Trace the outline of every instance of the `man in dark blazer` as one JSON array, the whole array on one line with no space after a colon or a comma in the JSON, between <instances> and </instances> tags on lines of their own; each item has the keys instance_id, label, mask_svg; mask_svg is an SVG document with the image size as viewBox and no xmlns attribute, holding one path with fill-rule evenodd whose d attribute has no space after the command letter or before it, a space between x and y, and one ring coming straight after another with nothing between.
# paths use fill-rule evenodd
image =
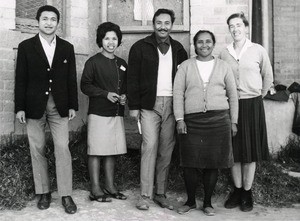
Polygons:
<instances>
[{"instance_id":1,"label":"man in dark blazer","mask_svg":"<svg viewBox=\"0 0 300 221\"><path fill-rule=\"evenodd\" d=\"M15 107L16 117L21 123L26 124L30 147L35 187L35 193L41 195L37 205L39 209L45 209L49 208L51 200L50 185L48 173L48 164L45 155L45 128L47 122L53 138L56 163L56 169L58 193L62 198L62 203L67 213L72 214L76 212L77 208L71 196L72 192L72 163L71 156L68 145L69 141L69 136L68 121L74 118L78 109L77 84L76 74L75 57L73 45L55 35L60 16L59 12L54 6L46 5L38 9L36 17L39 27L39 34L20 43L18 47L15 86Z\"/></svg>"},{"instance_id":2,"label":"man in dark blazer","mask_svg":"<svg viewBox=\"0 0 300 221\"><path fill-rule=\"evenodd\" d=\"M134 43L129 52L127 79L128 103L130 116L141 122L142 137L140 178L141 188L141 194L136 205L139 210L148 210L152 200L163 208L173 209L173 206L166 197L166 193L169 167L175 143L175 120L173 112L173 83L178 66L188 57L186 52L182 44L169 36L175 19L174 11L167 9L158 9L155 13L152 20L154 32L150 35Z\"/></svg>"}]
</instances>

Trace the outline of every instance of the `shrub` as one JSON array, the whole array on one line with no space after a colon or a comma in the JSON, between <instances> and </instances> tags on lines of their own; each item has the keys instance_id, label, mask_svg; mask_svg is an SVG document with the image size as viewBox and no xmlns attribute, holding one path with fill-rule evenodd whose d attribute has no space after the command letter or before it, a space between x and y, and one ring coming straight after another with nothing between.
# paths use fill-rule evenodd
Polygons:
<instances>
[{"instance_id":1,"label":"shrub","mask_svg":"<svg viewBox=\"0 0 300 221\"><path fill-rule=\"evenodd\" d=\"M35 196L34 191L30 153L27 139L23 138L13 142L6 142L6 145L0 146L0 210L7 209L21 209L25 206L27 202ZM285 206L289 206L300 201L300 192L299 179L292 177L282 172L282 158L286 162L292 160L296 162L300 157L293 158L300 152L294 152L294 148L299 151L299 146L297 142L292 148L290 143L278 154L278 158L272 160L268 162L258 163L253 188L254 198L257 203L267 206L281 207ZM116 163L115 178L116 184L120 190L139 188L140 160L140 152L141 136L130 132L127 136L127 141L128 153L117 157ZM73 188L89 190L89 178L87 164L86 143L86 126L83 126L79 131L72 136L69 144L73 162ZM182 174L182 170L179 165L179 154L178 148L176 145L172 158L169 175L169 185L168 189L174 192L185 192L185 188ZM227 194L232 187L232 180L230 176L230 169L220 171L217 185L214 192L217 196ZM49 172L52 191L56 189L55 162L53 151L53 145L50 138L46 146L46 156L49 161ZM199 174L199 184L197 197L203 198L202 177L201 172ZM101 175L100 180L103 181L103 169L101 166Z\"/></svg>"},{"instance_id":2,"label":"shrub","mask_svg":"<svg viewBox=\"0 0 300 221\"><path fill-rule=\"evenodd\" d=\"M27 201L34 196L34 188L32 172L30 153L29 149L28 144L25 140L20 140L13 142L9 142L4 146L0 146L0 199L0 210L6 208L11 209L19 209L23 208Z\"/></svg>"}]
</instances>

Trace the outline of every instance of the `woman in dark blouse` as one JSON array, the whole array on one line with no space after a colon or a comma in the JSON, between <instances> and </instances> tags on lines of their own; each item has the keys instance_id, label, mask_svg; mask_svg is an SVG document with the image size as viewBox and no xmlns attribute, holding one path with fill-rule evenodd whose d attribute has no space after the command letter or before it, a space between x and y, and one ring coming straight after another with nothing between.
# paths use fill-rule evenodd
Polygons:
<instances>
[{"instance_id":1,"label":"woman in dark blouse","mask_svg":"<svg viewBox=\"0 0 300 221\"><path fill-rule=\"evenodd\" d=\"M111 197L118 199L126 200L126 196L119 192L114 184L115 155L124 154L127 152L125 136L125 132L123 119L124 113L124 106L126 102L126 79L127 65L125 61L114 54L115 51L120 44L122 39L122 34L118 25L109 22L105 22L98 26L97 33L97 43L101 51L87 60L84 69L81 81L81 91L89 97L88 122L88 166L91 183L91 187L90 200L95 200L99 202L111 202ZM103 160L105 176L104 188L102 189L99 182L100 164L100 156Z\"/></svg>"}]
</instances>

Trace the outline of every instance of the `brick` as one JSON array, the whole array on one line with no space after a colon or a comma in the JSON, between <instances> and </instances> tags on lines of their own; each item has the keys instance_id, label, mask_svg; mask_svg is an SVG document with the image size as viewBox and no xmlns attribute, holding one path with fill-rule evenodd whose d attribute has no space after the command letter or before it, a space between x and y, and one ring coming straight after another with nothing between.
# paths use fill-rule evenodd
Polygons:
<instances>
[{"instance_id":1,"label":"brick","mask_svg":"<svg viewBox=\"0 0 300 221\"><path fill-rule=\"evenodd\" d=\"M4 111L3 110L3 103L4 102L0 101L0 112Z\"/></svg>"},{"instance_id":2,"label":"brick","mask_svg":"<svg viewBox=\"0 0 300 221\"><path fill-rule=\"evenodd\" d=\"M14 99L14 92L13 91L11 92L7 91L3 91L1 94L2 96L2 100L5 101L13 101Z\"/></svg>"},{"instance_id":3,"label":"brick","mask_svg":"<svg viewBox=\"0 0 300 221\"><path fill-rule=\"evenodd\" d=\"M0 29L15 29L15 19L10 18L10 19L1 18L0 21Z\"/></svg>"},{"instance_id":4,"label":"brick","mask_svg":"<svg viewBox=\"0 0 300 221\"><path fill-rule=\"evenodd\" d=\"M12 111L11 113L9 112L1 112L0 115L0 122L3 123L14 122L15 116L15 115Z\"/></svg>"},{"instance_id":5,"label":"brick","mask_svg":"<svg viewBox=\"0 0 300 221\"><path fill-rule=\"evenodd\" d=\"M13 60L4 60L4 70L7 71L15 70L15 61Z\"/></svg>"},{"instance_id":6,"label":"brick","mask_svg":"<svg viewBox=\"0 0 300 221\"><path fill-rule=\"evenodd\" d=\"M201 7L203 5L202 0L190 0L190 3L191 7L200 5Z\"/></svg>"},{"instance_id":7,"label":"brick","mask_svg":"<svg viewBox=\"0 0 300 221\"><path fill-rule=\"evenodd\" d=\"M76 7L71 7L71 15L70 15L72 19L75 18L80 18L87 19L88 17L88 12L87 8L88 10L87 6L86 8Z\"/></svg>"},{"instance_id":8,"label":"brick","mask_svg":"<svg viewBox=\"0 0 300 221\"><path fill-rule=\"evenodd\" d=\"M248 0L226 0L227 5L228 4L235 5L248 5Z\"/></svg>"},{"instance_id":9,"label":"brick","mask_svg":"<svg viewBox=\"0 0 300 221\"><path fill-rule=\"evenodd\" d=\"M295 7L293 6L289 6L285 7L281 7L280 9L280 12L284 13L288 13L293 12L295 11Z\"/></svg>"},{"instance_id":10,"label":"brick","mask_svg":"<svg viewBox=\"0 0 300 221\"><path fill-rule=\"evenodd\" d=\"M224 25L214 25L214 34L229 34L229 31L227 25L226 26Z\"/></svg>"},{"instance_id":11,"label":"brick","mask_svg":"<svg viewBox=\"0 0 300 221\"><path fill-rule=\"evenodd\" d=\"M72 18L72 23L77 25L75 26L78 28L84 28L88 27L88 21L87 19L77 18Z\"/></svg>"},{"instance_id":12,"label":"brick","mask_svg":"<svg viewBox=\"0 0 300 221\"><path fill-rule=\"evenodd\" d=\"M14 80L15 78L15 71L13 70L2 70L2 72L0 68L0 79L5 80ZM0 63L1 65L1 61Z\"/></svg>"},{"instance_id":13,"label":"brick","mask_svg":"<svg viewBox=\"0 0 300 221\"><path fill-rule=\"evenodd\" d=\"M13 132L14 132L14 123L8 122L10 123L3 123L1 122L0 130L0 134L3 135L8 135Z\"/></svg>"},{"instance_id":14,"label":"brick","mask_svg":"<svg viewBox=\"0 0 300 221\"><path fill-rule=\"evenodd\" d=\"M5 81L4 82L4 88L5 90L9 90L13 91L15 87L15 82L12 80L7 80Z\"/></svg>"},{"instance_id":15,"label":"brick","mask_svg":"<svg viewBox=\"0 0 300 221\"><path fill-rule=\"evenodd\" d=\"M10 102L7 101L3 102L3 112L14 112L14 106L15 108L14 102Z\"/></svg>"},{"instance_id":16,"label":"brick","mask_svg":"<svg viewBox=\"0 0 300 221\"><path fill-rule=\"evenodd\" d=\"M199 6L191 8L191 20L197 20L198 16L199 17L214 16L214 9L213 7L203 6L202 7Z\"/></svg>"},{"instance_id":17,"label":"brick","mask_svg":"<svg viewBox=\"0 0 300 221\"><path fill-rule=\"evenodd\" d=\"M13 60L15 58L15 54L13 49L1 48L0 49L0 59L6 59Z\"/></svg>"},{"instance_id":18,"label":"brick","mask_svg":"<svg viewBox=\"0 0 300 221\"><path fill-rule=\"evenodd\" d=\"M14 9L2 8L1 6L0 11L0 18L3 19L3 18L8 19L15 19L15 11Z\"/></svg>"},{"instance_id":19,"label":"brick","mask_svg":"<svg viewBox=\"0 0 300 221\"><path fill-rule=\"evenodd\" d=\"M204 24L224 24L224 18L221 16L216 16L212 17L204 17L203 22L204 20Z\"/></svg>"},{"instance_id":20,"label":"brick","mask_svg":"<svg viewBox=\"0 0 300 221\"><path fill-rule=\"evenodd\" d=\"M13 9L16 8L16 1L12 0L0 0L1 9L2 8L9 8Z\"/></svg>"},{"instance_id":21,"label":"brick","mask_svg":"<svg viewBox=\"0 0 300 221\"><path fill-rule=\"evenodd\" d=\"M71 5L75 7L84 8L88 8L88 1L76 0L72 0Z\"/></svg>"},{"instance_id":22,"label":"brick","mask_svg":"<svg viewBox=\"0 0 300 221\"><path fill-rule=\"evenodd\" d=\"M2 80L0 80L0 90L3 90L4 88L4 81ZM1 75L1 71L0 73Z\"/></svg>"},{"instance_id":23,"label":"brick","mask_svg":"<svg viewBox=\"0 0 300 221\"><path fill-rule=\"evenodd\" d=\"M299 0L290 0L286 1L278 0L274 0L274 3L273 3L275 7L280 7L294 5L299 4L299 2L296 2Z\"/></svg>"},{"instance_id":24,"label":"brick","mask_svg":"<svg viewBox=\"0 0 300 221\"><path fill-rule=\"evenodd\" d=\"M71 35L78 37L88 38L88 30L87 28L83 28L71 27Z\"/></svg>"},{"instance_id":25,"label":"brick","mask_svg":"<svg viewBox=\"0 0 300 221\"><path fill-rule=\"evenodd\" d=\"M227 7L214 7L213 11L214 9L214 14L217 15L226 15L227 13Z\"/></svg>"}]
</instances>

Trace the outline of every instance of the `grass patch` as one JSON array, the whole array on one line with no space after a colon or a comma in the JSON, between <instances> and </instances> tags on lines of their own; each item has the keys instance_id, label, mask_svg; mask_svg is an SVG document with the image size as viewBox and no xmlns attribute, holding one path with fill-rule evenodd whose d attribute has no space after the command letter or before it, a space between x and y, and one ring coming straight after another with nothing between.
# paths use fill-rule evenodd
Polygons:
<instances>
[{"instance_id":1,"label":"grass patch","mask_svg":"<svg viewBox=\"0 0 300 221\"><path fill-rule=\"evenodd\" d=\"M295 203L299 203L300 195L300 179L292 177L282 172L283 164L299 162L299 141L291 141L286 147L282 149L274 159L269 162L265 162L258 165L253 187L254 198L256 202L264 206L281 207L288 207ZM8 142L0 147L0 210L7 209L22 209L29 200L33 199L34 195L34 185L33 181L30 154L27 139L22 139L14 142ZM128 134L127 138L128 154L117 157L115 175L115 182L120 190L139 188L140 160L140 152L141 136L137 134ZM86 141L86 127L83 127L76 135L71 137L70 147L73 163L73 189L80 189L89 190L89 178L87 166ZM169 172L169 190L175 192L185 192L182 170L179 165L179 152L177 147L175 147ZM232 181L229 170L222 170L219 174L218 182L215 191L215 195L225 195L232 187ZM47 144L46 155L49 161L49 169L52 191L56 190L55 164L55 160L53 152L53 146L51 139ZM202 176L201 171L199 174L199 185L197 195L198 199L203 197ZM102 170L100 179L103 180L103 170Z\"/></svg>"},{"instance_id":2,"label":"grass patch","mask_svg":"<svg viewBox=\"0 0 300 221\"><path fill-rule=\"evenodd\" d=\"M281 148L281 149L277 154L277 162L282 165L285 169L295 172L300 172L300 139L298 136L297 138L291 139L288 142L286 146Z\"/></svg>"}]
</instances>

